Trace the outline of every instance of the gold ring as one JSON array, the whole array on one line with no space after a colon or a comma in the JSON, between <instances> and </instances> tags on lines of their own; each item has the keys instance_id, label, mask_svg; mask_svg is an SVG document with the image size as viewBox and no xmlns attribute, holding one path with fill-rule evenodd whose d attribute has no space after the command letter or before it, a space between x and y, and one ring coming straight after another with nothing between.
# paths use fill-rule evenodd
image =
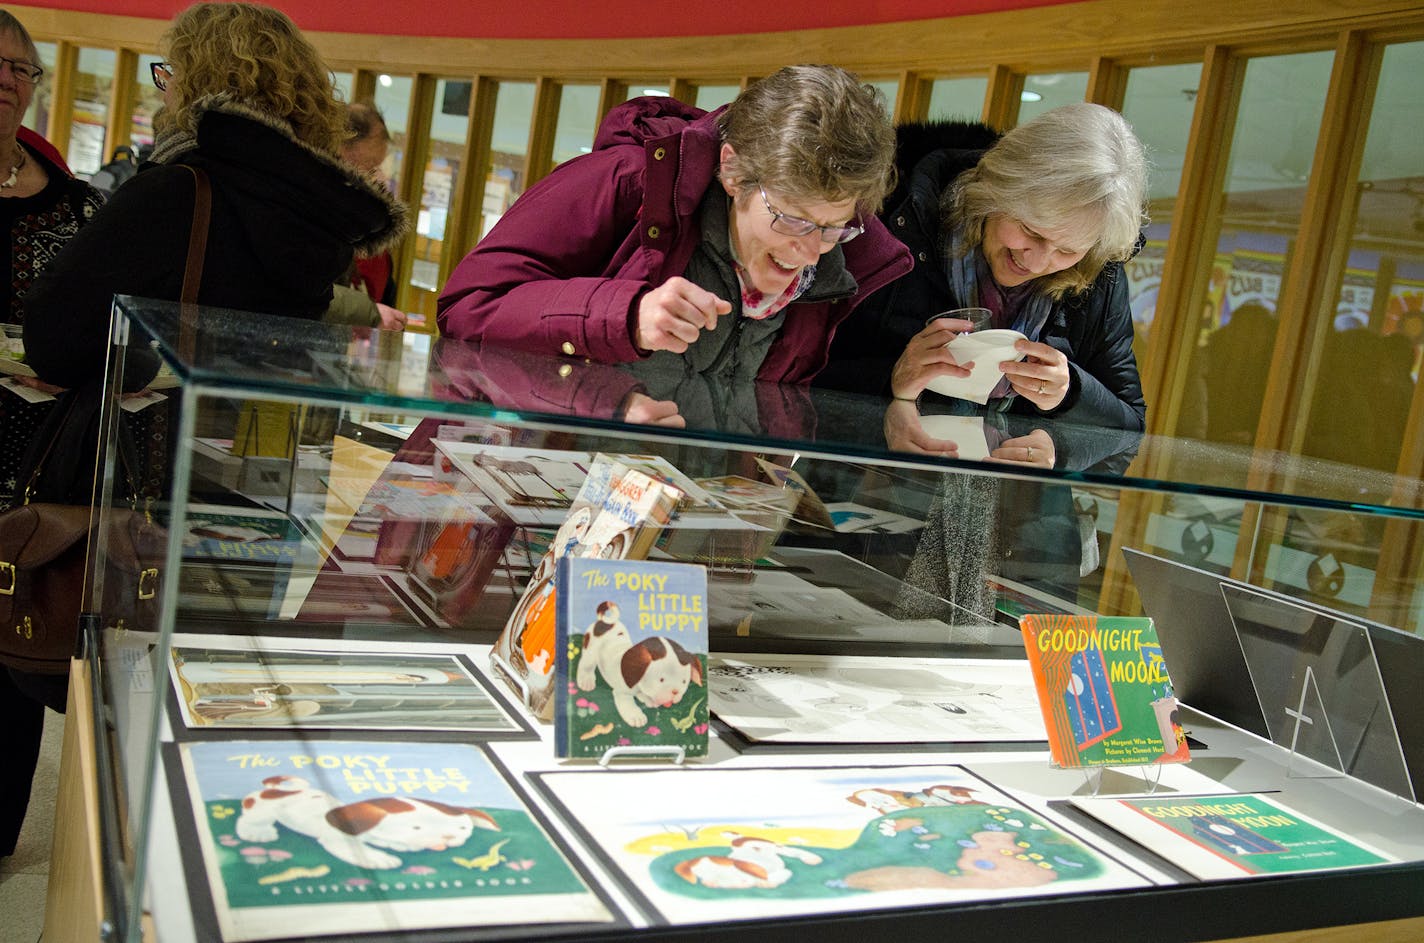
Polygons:
<instances>
[{"instance_id":1,"label":"gold ring","mask_svg":"<svg viewBox=\"0 0 1424 943\"><path fill-rule=\"evenodd\" d=\"M1033 459L1034 448L1031 446L1027 446L1027 457L1029 461L1032 461Z\"/></svg>"},{"instance_id":2,"label":"gold ring","mask_svg":"<svg viewBox=\"0 0 1424 943\"><path fill-rule=\"evenodd\" d=\"M1041 382L1037 392L1038 395L1042 395L1045 391L1046 386L1046 382Z\"/></svg>"}]
</instances>

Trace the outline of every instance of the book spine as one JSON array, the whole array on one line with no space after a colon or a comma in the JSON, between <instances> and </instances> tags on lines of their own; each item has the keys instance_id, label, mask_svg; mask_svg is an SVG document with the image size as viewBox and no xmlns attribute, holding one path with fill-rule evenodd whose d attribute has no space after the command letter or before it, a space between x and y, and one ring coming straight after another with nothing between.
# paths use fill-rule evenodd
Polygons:
<instances>
[{"instance_id":1,"label":"book spine","mask_svg":"<svg viewBox=\"0 0 1424 943\"><path fill-rule=\"evenodd\" d=\"M555 571L555 585L561 589L558 594L556 609L556 628L554 642L554 702L555 755L560 758L571 756L570 742L569 699L570 678L569 637L572 630L569 572L573 558L565 556L559 559Z\"/></svg>"}]
</instances>

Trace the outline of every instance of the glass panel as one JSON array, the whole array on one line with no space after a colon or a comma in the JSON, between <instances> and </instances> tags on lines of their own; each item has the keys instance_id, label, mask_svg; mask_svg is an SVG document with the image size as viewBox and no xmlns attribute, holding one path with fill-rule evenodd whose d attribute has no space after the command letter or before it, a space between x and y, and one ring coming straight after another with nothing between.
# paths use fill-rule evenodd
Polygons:
<instances>
[{"instance_id":1,"label":"glass panel","mask_svg":"<svg viewBox=\"0 0 1424 943\"><path fill-rule=\"evenodd\" d=\"M151 64L162 60L160 56L151 54L140 54L137 58L137 63L134 79L134 94L128 143L142 159L154 143L153 116L163 104L162 94L152 82Z\"/></svg>"},{"instance_id":2,"label":"glass panel","mask_svg":"<svg viewBox=\"0 0 1424 943\"><path fill-rule=\"evenodd\" d=\"M1147 242L1137 256L1127 264L1134 329L1134 349L1140 366L1144 363L1147 336L1153 318L1171 226L1200 79L1200 63L1134 68L1128 74L1122 112L1146 148L1151 164L1149 175L1151 223L1147 229Z\"/></svg>"},{"instance_id":3,"label":"glass panel","mask_svg":"<svg viewBox=\"0 0 1424 943\"><path fill-rule=\"evenodd\" d=\"M880 91L884 98L887 114L894 115L895 107L898 96L899 83L895 80L887 81L871 81L867 83Z\"/></svg>"},{"instance_id":4,"label":"glass panel","mask_svg":"<svg viewBox=\"0 0 1424 943\"><path fill-rule=\"evenodd\" d=\"M1338 290L1333 329L1327 338L1314 384L1311 412L1303 448L1309 454L1393 470L1398 459L1419 373L1420 345L1424 343L1424 253L1420 239L1424 231L1424 103L1420 99L1420 76L1424 74L1424 41L1386 48L1360 170L1356 213L1346 271Z\"/></svg>"},{"instance_id":5,"label":"glass panel","mask_svg":"<svg viewBox=\"0 0 1424 943\"><path fill-rule=\"evenodd\" d=\"M337 96L343 102L353 102L354 75L350 72L333 72L332 74Z\"/></svg>"},{"instance_id":6,"label":"glass panel","mask_svg":"<svg viewBox=\"0 0 1424 943\"><path fill-rule=\"evenodd\" d=\"M1017 122L1022 124L1039 114L1061 105L1086 100L1088 76L1087 72L1032 74L1026 76Z\"/></svg>"},{"instance_id":7,"label":"glass panel","mask_svg":"<svg viewBox=\"0 0 1424 943\"><path fill-rule=\"evenodd\" d=\"M377 77L373 99L374 106L381 112L391 136L387 159L383 171L390 186L394 189L400 179L405 155L408 145L409 107L414 80L409 76L394 76L382 73Z\"/></svg>"},{"instance_id":8,"label":"glass panel","mask_svg":"<svg viewBox=\"0 0 1424 943\"><path fill-rule=\"evenodd\" d=\"M100 168L107 159L106 134L117 56L115 50L82 48L78 52L69 145L66 160L75 174L86 179Z\"/></svg>"},{"instance_id":9,"label":"glass panel","mask_svg":"<svg viewBox=\"0 0 1424 943\"><path fill-rule=\"evenodd\" d=\"M630 99L642 96L668 96L670 93L667 87L650 84L642 83L634 81L628 84L626 99Z\"/></svg>"},{"instance_id":10,"label":"glass panel","mask_svg":"<svg viewBox=\"0 0 1424 943\"><path fill-rule=\"evenodd\" d=\"M416 291L409 311L422 313L433 324L435 303L440 286L440 269L452 196L456 186L469 125L468 115L472 85L470 81L439 79L436 84L431 120L430 151L422 178L416 222L415 253L409 283Z\"/></svg>"},{"instance_id":11,"label":"glass panel","mask_svg":"<svg viewBox=\"0 0 1424 943\"><path fill-rule=\"evenodd\" d=\"M987 94L988 80L985 76L964 78L943 78L932 81L928 114L928 120L958 119L963 120L981 120L984 104Z\"/></svg>"},{"instance_id":12,"label":"glass panel","mask_svg":"<svg viewBox=\"0 0 1424 943\"><path fill-rule=\"evenodd\" d=\"M499 84L495 110L494 132L490 147L491 165L485 184L480 237L488 232L523 190L528 140L532 118L535 86L531 83L504 82Z\"/></svg>"},{"instance_id":13,"label":"glass panel","mask_svg":"<svg viewBox=\"0 0 1424 943\"><path fill-rule=\"evenodd\" d=\"M557 165L571 158L591 151L596 129L600 88L595 85L565 85L561 88L559 113L556 125L553 152L553 163Z\"/></svg>"},{"instance_id":14,"label":"glass panel","mask_svg":"<svg viewBox=\"0 0 1424 943\"><path fill-rule=\"evenodd\" d=\"M47 130L57 54L57 44L50 42L37 42L36 45L45 74L35 92L23 120L25 126L47 135Z\"/></svg>"},{"instance_id":15,"label":"glass panel","mask_svg":"<svg viewBox=\"0 0 1424 943\"><path fill-rule=\"evenodd\" d=\"M1308 172L1312 162L1334 53L1326 51L1251 59L1247 65L1231 147L1219 237L1196 341L1180 354L1188 359L1192 390L1181 405L1176 433L1224 442L1248 443L1254 440L1276 332L1275 304L1289 261L1289 250L1298 228Z\"/></svg>"},{"instance_id":16,"label":"glass panel","mask_svg":"<svg viewBox=\"0 0 1424 943\"><path fill-rule=\"evenodd\" d=\"M695 99L695 106L710 111L716 108L729 103L740 93L740 85L702 85L697 87Z\"/></svg>"}]
</instances>

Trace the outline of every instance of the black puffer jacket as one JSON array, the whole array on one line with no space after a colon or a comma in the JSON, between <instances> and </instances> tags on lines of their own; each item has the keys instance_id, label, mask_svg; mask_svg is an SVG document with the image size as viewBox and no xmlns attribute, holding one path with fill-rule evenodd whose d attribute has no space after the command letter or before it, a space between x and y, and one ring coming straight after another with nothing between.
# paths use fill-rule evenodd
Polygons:
<instances>
[{"instance_id":1,"label":"black puffer jacket","mask_svg":"<svg viewBox=\"0 0 1424 943\"><path fill-rule=\"evenodd\" d=\"M27 295L24 339L27 361L45 381L74 388L103 375L112 297L117 293L172 301L180 298L194 203L194 177L182 164L205 169L212 187L212 216L199 297L200 304L306 319L319 319L331 303L333 283L349 268L355 251L376 252L398 241L406 225L405 209L381 189L331 156L299 142L284 123L216 96L198 103L196 146L164 164L145 164L68 244Z\"/></svg>"},{"instance_id":2,"label":"black puffer jacket","mask_svg":"<svg viewBox=\"0 0 1424 943\"><path fill-rule=\"evenodd\" d=\"M948 277L946 240L939 221L940 196L959 174L974 166L995 135L984 125L954 122L904 126L898 130L897 161L902 180L882 217L893 235L906 244L915 258L915 270L872 295L837 333L832 346L832 365L816 380L818 385L888 396L891 370L911 337L920 331L931 314L966 304L954 294ZM1127 280L1121 264L1109 264L1088 291L1067 297L1054 305L1039 339L1068 356L1072 378L1069 393L1058 408L1045 415L1024 398L1014 398L1011 412L1050 416L1071 422L1141 431L1145 424L1145 406L1132 345L1133 336Z\"/></svg>"}]
</instances>

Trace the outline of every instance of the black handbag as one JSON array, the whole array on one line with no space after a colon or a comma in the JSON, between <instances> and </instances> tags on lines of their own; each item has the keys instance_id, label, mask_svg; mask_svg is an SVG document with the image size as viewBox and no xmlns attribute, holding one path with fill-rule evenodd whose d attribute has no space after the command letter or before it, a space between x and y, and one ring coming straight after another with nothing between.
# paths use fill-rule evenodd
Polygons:
<instances>
[{"instance_id":1,"label":"black handbag","mask_svg":"<svg viewBox=\"0 0 1424 943\"><path fill-rule=\"evenodd\" d=\"M0 513L0 664L22 671L45 674L66 673L77 649L81 608L86 600L86 566L91 556L91 527L99 520L94 506L100 394L96 386L64 392L37 436L26 459L20 505ZM106 560L98 611L106 628L156 629L157 597L167 535L138 504L141 492L132 442L121 422L118 437L118 455L133 506L112 508L104 548ZM181 300L188 316L196 303L210 219L211 189L204 171L189 167L195 178L195 206Z\"/></svg>"}]
</instances>

